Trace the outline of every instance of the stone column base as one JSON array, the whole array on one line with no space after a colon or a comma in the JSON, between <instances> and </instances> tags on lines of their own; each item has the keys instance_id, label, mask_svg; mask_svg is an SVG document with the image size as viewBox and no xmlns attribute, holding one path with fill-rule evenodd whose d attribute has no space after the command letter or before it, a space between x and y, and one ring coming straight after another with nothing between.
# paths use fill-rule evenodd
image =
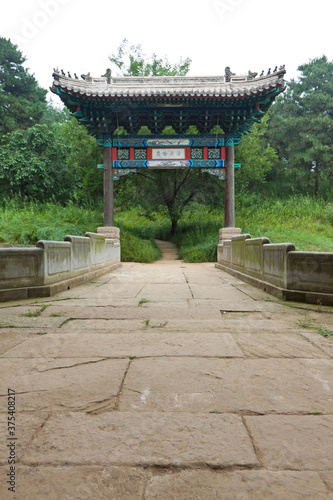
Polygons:
<instances>
[{"instance_id":1,"label":"stone column base","mask_svg":"<svg viewBox=\"0 0 333 500\"><path fill-rule=\"evenodd\" d=\"M109 239L118 240L119 242L120 236L120 229L116 227L106 226L108 227L100 227L97 229L97 233L102 235L106 237L105 238Z\"/></svg>"},{"instance_id":2,"label":"stone column base","mask_svg":"<svg viewBox=\"0 0 333 500\"><path fill-rule=\"evenodd\" d=\"M232 237L241 235L241 230L240 228L228 227L224 227L226 228L221 228L219 232L219 238L220 244L223 244L223 241L232 239Z\"/></svg>"}]
</instances>

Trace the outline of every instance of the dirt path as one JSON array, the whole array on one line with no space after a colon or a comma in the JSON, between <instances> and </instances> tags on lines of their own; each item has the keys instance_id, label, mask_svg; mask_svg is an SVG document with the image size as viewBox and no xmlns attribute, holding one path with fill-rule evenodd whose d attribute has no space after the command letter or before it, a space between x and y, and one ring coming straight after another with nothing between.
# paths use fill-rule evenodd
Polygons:
<instances>
[{"instance_id":1,"label":"dirt path","mask_svg":"<svg viewBox=\"0 0 333 500\"><path fill-rule=\"evenodd\" d=\"M167 260L151 265L127 263L112 273L49 299L0 304L0 357L1 397L0 486L1 498L23 500L129 500L301 499L333 499L333 338L324 338L318 331L332 329L332 309L298 305L291 307L215 268L213 264L188 264ZM10 469L8 458L15 457L15 469ZM8 490L10 480L15 484L15 493ZM176 255L165 246L165 256Z\"/></svg>"}]
</instances>

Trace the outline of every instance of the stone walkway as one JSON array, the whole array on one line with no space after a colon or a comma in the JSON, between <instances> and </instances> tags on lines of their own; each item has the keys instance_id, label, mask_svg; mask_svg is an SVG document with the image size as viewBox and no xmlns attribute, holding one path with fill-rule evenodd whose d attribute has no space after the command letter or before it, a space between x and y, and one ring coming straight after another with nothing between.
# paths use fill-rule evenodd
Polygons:
<instances>
[{"instance_id":1,"label":"stone walkway","mask_svg":"<svg viewBox=\"0 0 333 500\"><path fill-rule=\"evenodd\" d=\"M164 260L152 265L126 263L114 272L49 299L0 305L1 400L0 498L24 500L111 500L326 499L333 499L333 337L325 338L320 333L333 329L333 309L283 303L215 268L213 264L190 264ZM14 434L10 438L7 426L8 388L15 392L16 415ZM7 459L15 456L15 493L8 492L10 466Z\"/></svg>"}]
</instances>

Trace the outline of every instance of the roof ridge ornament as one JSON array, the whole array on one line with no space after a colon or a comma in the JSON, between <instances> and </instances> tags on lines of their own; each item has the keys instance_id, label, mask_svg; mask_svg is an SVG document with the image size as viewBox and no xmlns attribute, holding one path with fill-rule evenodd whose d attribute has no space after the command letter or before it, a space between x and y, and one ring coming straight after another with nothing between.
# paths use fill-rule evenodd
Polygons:
<instances>
[{"instance_id":1,"label":"roof ridge ornament","mask_svg":"<svg viewBox=\"0 0 333 500\"><path fill-rule=\"evenodd\" d=\"M81 75L82 79L88 82L92 82L92 78L90 72L86 73L88 74L83 74Z\"/></svg>"},{"instance_id":2,"label":"roof ridge ornament","mask_svg":"<svg viewBox=\"0 0 333 500\"><path fill-rule=\"evenodd\" d=\"M105 71L107 72L103 75L100 76L105 77L106 77L108 85L109 84L113 83L112 82L112 73L110 68L109 68Z\"/></svg>"},{"instance_id":3,"label":"roof ridge ornament","mask_svg":"<svg viewBox=\"0 0 333 500\"><path fill-rule=\"evenodd\" d=\"M232 73L230 68L228 65L225 69L225 80L226 82L230 82L231 81L231 77L236 75L234 74L236 73Z\"/></svg>"},{"instance_id":4,"label":"roof ridge ornament","mask_svg":"<svg viewBox=\"0 0 333 500\"><path fill-rule=\"evenodd\" d=\"M248 73L248 80L254 79L258 74L257 72L251 72L251 70L249 70Z\"/></svg>"}]
</instances>

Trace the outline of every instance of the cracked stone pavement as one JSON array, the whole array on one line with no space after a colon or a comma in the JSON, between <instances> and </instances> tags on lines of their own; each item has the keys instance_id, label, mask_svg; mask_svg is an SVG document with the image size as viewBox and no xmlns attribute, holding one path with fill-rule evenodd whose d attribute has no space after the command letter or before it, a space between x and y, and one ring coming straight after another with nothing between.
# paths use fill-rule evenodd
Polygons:
<instances>
[{"instance_id":1,"label":"cracked stone pavement","mask_svg":"<svg viewBox=\"0 0 333 500\"><path fill-rule=\"evenodd\" d=\"M162 260L154 264L125 264L120 268L91 282L49 298L0 304L0 411L1 415L0 474L0 498L24 500L95 500L296 499L333 499L333 337L327 338L319 334L333 329L333 308L282 302L215 268L213 264L186 264L181 261ZM8 491L8 388L15 390L16 418L15 422L16 484L15 493Z\"/></svg>"}]
</instances>

